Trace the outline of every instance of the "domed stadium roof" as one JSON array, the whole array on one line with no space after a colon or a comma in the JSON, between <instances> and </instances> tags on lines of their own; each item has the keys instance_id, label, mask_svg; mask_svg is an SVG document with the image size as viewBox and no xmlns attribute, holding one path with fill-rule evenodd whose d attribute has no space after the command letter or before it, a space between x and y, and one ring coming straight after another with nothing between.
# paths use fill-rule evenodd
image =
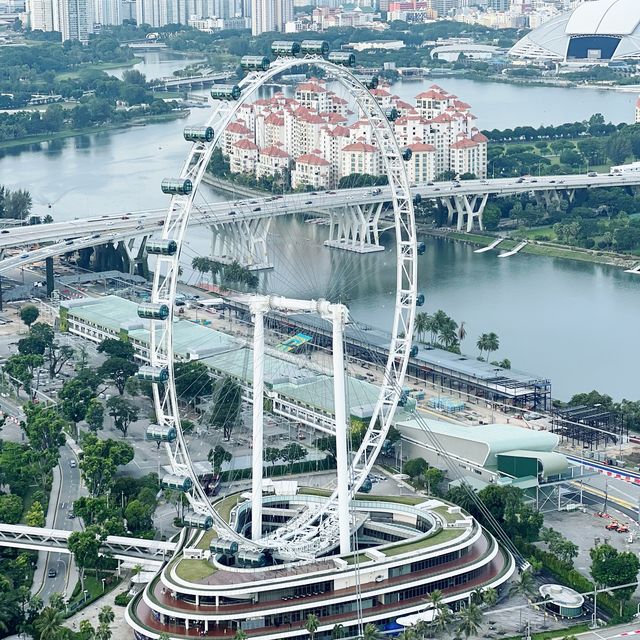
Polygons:
<instances>
[{"instance_id":1,"label":"domed stadium roof","mask_svg":"<svg viewBox=\"0 0 640 640\"><path fill-rule=\"evenodd\" d=\"M593 63L640 58L640 2L636 0L587 0L569 13L559 15L528 34L514 45L509 53L518 58L587 63Z\"/></svg>"}]
</instances>

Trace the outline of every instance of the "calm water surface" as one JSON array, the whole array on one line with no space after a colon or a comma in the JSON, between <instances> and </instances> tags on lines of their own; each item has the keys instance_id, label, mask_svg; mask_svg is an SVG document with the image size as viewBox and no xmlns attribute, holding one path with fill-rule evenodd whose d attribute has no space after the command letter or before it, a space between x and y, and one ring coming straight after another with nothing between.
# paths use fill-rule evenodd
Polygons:
<instances>
[{"instance_id":1,"label":"calm water surface","mask_svg":"<svg viewBox=\"0 0 640 640\"><path fill-rule=\"evenodd\" d=\"M464 320L469 334L462 349L476 355L475 341L481 332L496 331L502 346L494 358L510 358L514 367L551 378L555 396L565 398L575 392L595 388L621 398L639 399L640 391L636 377L640 348L637 329L640 312L640 277L607 267L525 255L499 260L494 252L474 255L472 247L443 240L427 239L428 252L420 258L420 285L427 295L427 312L443 308L459 322ZM0 183L12 188L28 188L34 196L36 211L51 203L55 220L166 206L159 184L162 178L178 173L188 148L181 135L184 125L204 123L209 111L195 108L187 119L124 130L101 133L4 152L0 157ZM388 329L392 315L395 272L393 250L362 257L322 247L328 228L290 219L275 220L269 249L276 269L261 276L263 290L301 297L326 295L347 300L355 318ZM635 95L605 91L527 87L449 79L437 79L394 85L393 90L407 100L434 82L472 104L481 128L510 127L520 124L555 124L587 117L597 110L615 122L631 120ZM147 54L137 68L150 78L167 76L191 61L162 52ZM198 253L208 254L208 235L194 231L184 252L188 261ZM226 196L208 193L208 200L223 200ZM384 241L391 248L394 239L386 234Z\"/></svg>"}]
</instances>

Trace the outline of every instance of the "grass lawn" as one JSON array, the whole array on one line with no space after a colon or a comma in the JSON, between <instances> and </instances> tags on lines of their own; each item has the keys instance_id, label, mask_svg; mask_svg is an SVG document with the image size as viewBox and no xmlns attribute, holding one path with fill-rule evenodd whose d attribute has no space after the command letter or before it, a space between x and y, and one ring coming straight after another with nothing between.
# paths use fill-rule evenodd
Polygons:
<instances>
[{"instance_id":1,"label":"grass lawn","mask_svg":"<svg viewBox=\"0 0 640 640\"><path fill-rule=\"evenodd\" d=\"M198 581L206 578L216 572L218 570L205 560L199 559L183 559L176 565L176 575L180 578L186 581Z\"/></svg>"},{"instance_id":2,"label":"grass lawn","mask_svg":"<svg viewBox=\"0 0 640 640\"><path fill-rule=\"evenodd\" d=\"M95 573L90 574L85 571L84 584L84 589L88 592L85 602L83 590L78 587L78 593L70 598L68 605L68 609L69 615L83 608L112 590L120 584L120 580L115 580L110 584L105 583L105 588L103 591L103 584L101 578L96 578Z\"/></svg>"},{"instance_id":3,"label":"grass lawn","mask_svg":"<svg viewBox=\"0 0 640 640\"><path fill-rule=\"evenodd\" d=\"M245 500L241 498L239 494L234 494L227 497L218 502L214 503L214 507L216 510L225 521L225 522L229 522L231 516L231 512L234 507L238 504L245 501Z\"/></svg>"},{"instance_id":4,"label":"grass lawn","mask_svg":"<svg viewBox=\"0 0 640 640\"><path fill-rule=\"evenodd\" d=\"M557 236L553 229L553 225L547 225L528 229L523 232L518 231L519 235L523 235L527 238L533 240L538 240L542 236L548 241L553 241L557 240Z\"/></svg>"},{"instance_id":5,"label":"grass lawn","mask_svg":"<svg viewBox=\"0 0 640 640\"><path fill-rule=\"evenodd\" d=\"M360 493L356 495L356 500L377 500L383 502L389 502L401 504L412 505L420 504L428 499L423 496L384 496L365 494ZM299 489L299 493L305 495L312 495L326 497L331 496L331 491L323 489L308 487L303 487Z\"/></svg>"},{"instance_id":6,"label":"grass lawn","mask_svg":"<svg viewBox=\"0 0 640 640\"><path fill-rule=\"evenodd\" d=\"M122 62L108 62L85 65L78 69L73 71L64 72L56 75L55 80L61 80L76 79L84 71L90 70L101 71L124 67L132 67L142 61L141 57L136 57L128 61Z\"/></svg>"},{"instance_id":7,"label":"grass lawn","mask_svg":"<svg viewBox=\"0 0 640 640\"><path fill-rule=\"evenodd\" d=\"M217 537L217 532L211 528L210 530L205 532L196 546L195 548L208 550L212 539Z\"/></svg>"},{"instance_id":8,"label":"grass lawn","mask_svg":"<svg viewBox=\"0 0 640 640\"><path fill-rule=\"evenodd\" d=\"M556 638L561 638L568 637L589 631L589 626L586 622L581 624L563 629L538 633L534 633L530 636L532 640L548 640ZM502 640L519 640L523 637L520 635L504 638Z\"/></svg>"},{"instance_id":9,"label":"grass lawn","mask_svg":"<svg viewBox=\"0 0 640 640\"><path fill-rule=\"evenodd\" d=\"M460 529L443 529L433 536L418 541L401 544L381 550L387 557L403 554L416 550L425 548L453 540L461 535L465 531Z\"/></svg>"}]
</instances>

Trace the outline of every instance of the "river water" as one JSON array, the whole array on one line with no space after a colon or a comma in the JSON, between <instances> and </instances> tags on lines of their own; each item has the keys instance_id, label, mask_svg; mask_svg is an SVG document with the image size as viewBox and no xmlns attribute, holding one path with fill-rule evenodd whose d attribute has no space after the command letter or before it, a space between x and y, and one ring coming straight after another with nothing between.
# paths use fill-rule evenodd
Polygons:
<instances>
[{"instance_id":1,"label":"river water","mask_svg":"<svg viewBox=\"0 0 640 640\"><path fill-rule=\"evenodd\" d=\"M442 308L459 322L465 321L468 334L462 350L476 355L475 341L481 332L496 331L502 344L495 358L510 358L514 367L552 379L554 396L565 399L574 393L595 388L619 398L637 399L640 395L635 375L640 356L637 327L640 316L640 278L613 268L570 261L524 255L499 260L494 252L474 254L471 245L427 238L427 251L419 262L420 286L428 297L424 310L431 312ZM178 173L188 148L181 135L184 125L205 122L208 109L193 109L187 119L123 130L100 133L3 152L0 158L0 183L12 189L25 187L33 194L36 210L52 203L52 214L56 220L166 206L159 184L162 178ZM392 315L395 278L393 239L389 233L384 236L387 252L361 256L323 248L328 228L285 218L274 221L268 248L276 269L261 276L262 290L298 297L326 296L347 301L355 319L388 329ZM616 92L515 86L439 78L435 82L473 105L481 128L560 123L580 119L598 110L614 121L631 120L635 95ZM135 66L149 78L165 76L193 61L163 52L144 55L144 62ZM206 234L193 232L185 249L186 259L201 253L208 254ZM393 86L395 92L408 99L433 83L428 80ZM207 200L225 199L223 195L207 194Z\"/></svg>"}]
</instances>

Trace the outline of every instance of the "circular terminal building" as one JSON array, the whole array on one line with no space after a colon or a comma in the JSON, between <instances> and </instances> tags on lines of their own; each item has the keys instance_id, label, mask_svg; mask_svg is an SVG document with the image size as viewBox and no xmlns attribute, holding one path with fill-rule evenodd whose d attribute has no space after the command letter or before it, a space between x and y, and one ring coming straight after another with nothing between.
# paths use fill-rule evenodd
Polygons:
<instances>
[{"instance_id":1,"label":"circular terminal building","mask_svg":"<svg viewBox=\"0 0 640 640\"><path fill-rule=\"evenodd\" d=\"M584 597L576 591L568 587L555 584L545 584L539 587L539 592L544 601L544 605L548 610L561 617L570 619L580 617L583 613Z\"/></svg>"},{"instance_id":2,"label":"circular terminal building","mask_svg":"<svg viewBox=\"0 0 640 640\"><path fill-rule=\"evenodd\" d=\"M279 558L278 550L268 549L261 553L220 537L213 529L184 529L176 555L130 603L125 616L139 640L158 637L164 632L173 638L197 637L230 638L241 628L250 638L270 639L306 637L306 617L312 613L319 618L318 639L329 638L335 625L342 624L346 636L358 635L358 620L383 627L404 616L424 610L426 596L436 589L442 591L446 603L453 608L477 588L499 588L515 573L515 560L472 518L458 507L419 496L382 497L358 495L351 505L353 552L342 556L337 547L320 556L297 559ZM270 495L263 498L263 532L275 531L294 516L314 508L329 495L316 489L302 489L293 495ZM249 535L252 505L249 495L235 493L220 500L214 505L219 514L229 521L238 532Z\"/></svg>"}]
</instances>

